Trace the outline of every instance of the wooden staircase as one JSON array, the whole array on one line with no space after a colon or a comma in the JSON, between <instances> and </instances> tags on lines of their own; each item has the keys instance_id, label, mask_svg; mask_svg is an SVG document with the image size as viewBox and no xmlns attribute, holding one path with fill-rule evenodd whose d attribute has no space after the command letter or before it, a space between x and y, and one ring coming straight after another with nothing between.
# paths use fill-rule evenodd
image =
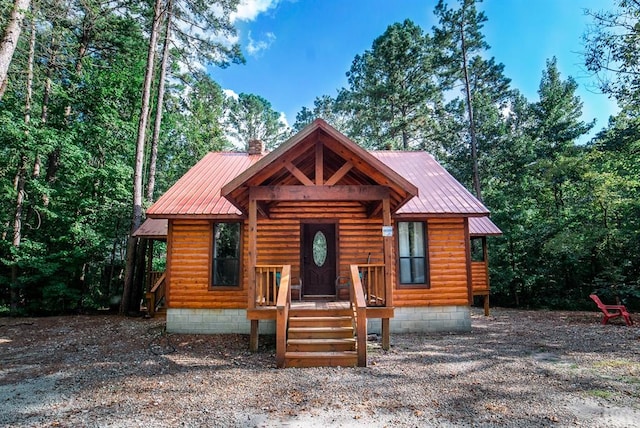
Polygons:
<instances>
[{"instance_id":1,"label":"wooden staircase","mask_svg":"<svg viewBox=\"0 0 640 428\"><path fill-rule=\"evenodd\" d=\"M354 324L354 313L350 308L339 309L335 308L329 309L297 309L291 308L289 312L285 361L285 367L310 367L329 366L354 367L358 365Z\"/></svg>"}]
</instances>

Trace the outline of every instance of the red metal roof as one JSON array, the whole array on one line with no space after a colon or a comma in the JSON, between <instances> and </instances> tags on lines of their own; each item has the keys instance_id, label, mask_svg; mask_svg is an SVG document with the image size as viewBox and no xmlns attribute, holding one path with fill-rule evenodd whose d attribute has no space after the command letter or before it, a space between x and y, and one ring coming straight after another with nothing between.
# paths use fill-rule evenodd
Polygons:
<instances>
[{"instance_id":1,"label":"red metal roof","mask_svg":"<svg viewBox=\"0 0 640 428\"><path fill-rule=\"evenodd\" d=\"M134 232L133 236L137 237L152 238L166 238L168 231L168 223L167 219L155 219L149 218Z\"/></svg>"},{"instance_id":2,"label":"red metal roof","mask_svg":"<svg viewBox=\"0 0 640 428\"><path fill-rule=\"evenodd\" d=\"M281 160L286 160L288 156L300 155L300 151L315 147L318 142L330 147L330 151L347 161L348 160L357 165L355 169L359 169L381 185L386 185L392 195L390 199L391 208L393 212L419 192L415 185L392 169L323 120L318 118L308 125L295 135L268 154L246 171L224 186L220 191L224 196L245 212L248 210L248 188L252 185L251 181L257 176L262 177L264 171L274 173L282 168Z\"/></svg>"},{"instance_id":3,"label":"red metal roof","mask_svg":"<svg viewBox=\"0 0 640 428\"><path fill-rule=\"evenodd\" d=\"M181 178L147 210L147 216L153 218L168 218L180 216L218 217L223 216L240 216L241 212L228 200L221 196L221 189L250 168L266 155L250 155L243 153L215 152L207 155ZM380 151L369 154L391 169L393 173L418 189L418 195L412 198L394 214L403 216L426 215L487 216L490 211L480 202L426 152L406 152Z\"/></svg>"},{"instance_id":4,"label":"red metal roof","mask_svg":"<svg viewBox=\"0 0 640 428\"><path fill-rule=\"evenodd\" d=\"M430 154L423 152L378 151L371 153L377 158L413 184L419 189L418 195L410 200L395 213L399 215L426 214L464 214L472 216L489 214L488 209L438 163Z\"/></svg>"},{"instance_id":5,"label":"red metal roof","mask_svg":"<svg viewBox=\"0 0 640 428\"><path fill-rule=\"evenodd\" d=\"M165 218L188 215L205 216L241 215L240 211L226 199L221 196L220 189L226 184L244 171L260 159L263 155L249 155L245 153L214 152L208 154L193 167L183 176L146 211L147 216Z\"/></svg>"},{"instance_id":6,"label":"red metal roof","mask_svg":"<svg viewBox=\"0 0 640 428\"><path fill-rule=\"evenodd\" d=\"M133 235L137 237L154 238L166 238L168 229L168 223L167 219L156 219L148 218L137 230ZM487 217L470 217L469 222L470 236L498 236L502 235L502 231Z\"/></svg>"},{"instance_id":7,"label":"red metal roof","mask_svg":"<svg viewBox=\"0 0 640 428\"><path fill-rule=\"evenodd\" d=\"M502 235L502 231L491 221L489 217L469 217L469 231L471 236L497 236Z\"/></svg>"}]
</instances>

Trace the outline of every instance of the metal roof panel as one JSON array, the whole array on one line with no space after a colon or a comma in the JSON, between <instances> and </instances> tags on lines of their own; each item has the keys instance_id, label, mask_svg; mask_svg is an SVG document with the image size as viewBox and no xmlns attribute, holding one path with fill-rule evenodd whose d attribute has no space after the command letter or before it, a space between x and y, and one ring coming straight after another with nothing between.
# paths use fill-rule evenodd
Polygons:
<instances>
[{"instance_id":1,"label":"metal roof panel","mask_svg":"<svg viewBox=\"0 0 640 428\"><path fill-rule=\"evenodd\" d=\"M416 186L419 190L418 195L398 210L396 214L458 214L474 216L489 214L488 209L438 163L429 153L422 152L376 151L371 154L380 160Z\"/></svg>"}]
</instances>

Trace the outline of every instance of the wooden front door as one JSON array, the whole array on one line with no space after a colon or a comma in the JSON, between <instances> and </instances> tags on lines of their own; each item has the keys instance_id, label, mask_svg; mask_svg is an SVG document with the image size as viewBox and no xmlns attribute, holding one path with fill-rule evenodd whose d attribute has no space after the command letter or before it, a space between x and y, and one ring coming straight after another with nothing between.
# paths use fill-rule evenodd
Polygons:
<instances>
[{"instance_id":1,"label":"wooden front door","mask_svg":"<svg viewBox=\"0 0 640 428\"><path fill-rule=\"evenodd\" d=\"M333 223L304 223L302 229L302 249L301 254L302 258L301 263L303 283L303 294L306 296L324 296L335 295L336 263L336 225Z\"/></svg>"}]
</instances>

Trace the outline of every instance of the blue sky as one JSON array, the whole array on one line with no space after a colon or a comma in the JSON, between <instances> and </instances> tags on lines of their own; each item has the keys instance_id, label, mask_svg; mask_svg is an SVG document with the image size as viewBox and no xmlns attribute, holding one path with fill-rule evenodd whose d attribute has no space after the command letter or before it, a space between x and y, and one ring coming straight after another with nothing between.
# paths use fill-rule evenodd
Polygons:
<instances>
[{"instance_id":1,"label":"blue sky","mask_svg":"<svg viewBox=\"0 0 640 428\"><path fill-rule=\"evenodd\" d=\"M389 25L409 18L428 32L436 23L433 12L437 0L244 0L235 22L238 32L239 40L246 58L246 65L233 65L226 69L211 69L211 75L223 88L238 93L254 93L270 101L274 109L285 114L289 123L293 124L297 112L304 106L311 107L315 98L325 94L335 96L339 88L347 86L346 74L354 57L371 48L373 40L382 34ZM599 10L612 8L612 0L486 0L479 5L488 18L483 31L490 47L488 54L505 65L505 75L512 79L512 87L518 89L531 101L538 100L537 91L546 60L555 55L563 78L571 76L579 83L578 94L584 103L584 120L598 119L592 135L606 125L609 116L617 111L615 103L595 90L595 81L584 68L581 53L583 49L582 37L592 19L584 14L585 9ZM450 6L454 7L458 2L450 1Z\"/></svg>"}]
</instances>

